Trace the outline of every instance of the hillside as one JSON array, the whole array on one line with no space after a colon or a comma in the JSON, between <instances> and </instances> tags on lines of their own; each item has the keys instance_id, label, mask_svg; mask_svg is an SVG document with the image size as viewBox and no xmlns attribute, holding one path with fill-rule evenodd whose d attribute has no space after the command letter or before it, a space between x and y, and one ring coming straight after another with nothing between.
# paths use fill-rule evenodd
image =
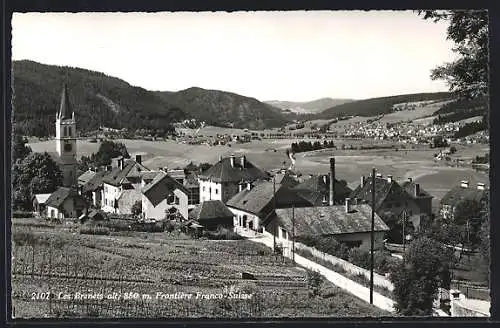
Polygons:
<instances>
[{"instance_id":1,"label":"hillside","mask_svg":"<svg viewBox=\"0 0 500 328\"><path fill-rule=\"evenodd\" d=\"M352 115L355 116L374 116L382 114L391 113L393 110L393 105L398 104L424 101L449 99L452 98L452 94L445 92L441 92L437 93L424 93L401 95L368 99L355 101L335 106L325 110L317 115L317 118L328 119L344 116Z\"/></svg>"},{"instance_id":2,"label":"hillside","mask_svg":"<svg viewBox=\"0 0 500 328\"><path fill-rule=\"evenodd\" d=\"M288 121L279 109L259 101L255 99L232 93L215 90L208 90L196 87L186 89L176 92L155 92L158 96L168 102L175 103L188 114L196 119L204 121L210 125L218 126L239 128L260 129L276 127L281 127Z\"/></svg>"},{"instance_id":3,"label":"hillside","mask_svg":"<svg viewBox=\"0 0 500 328\"><path fill-rule=\"evenodd\" d=\"M97 72L78 68L47 65L25 60L13 62L13 115L16 126L24 135L39 136L50 136L55 134L54 117L60 103L60 95L64 82L68 85L69 95L78 119L78 130L83 131L91 131L103 126L120 129L126 128L132 131L140 129L148 130L152 133L163 135L173 131L172 123L188 118L196 118L216 126L234 126L240 128L260 129L281 126L288 121L280 110L255 99L227 92L197 88L191 88L177 92L156 92L133 86L122 80Z\"/></svg>"},{"instance_id":4,"label":"hillside","mask_svg":"<svg viewBox=\"0 0 500 328\"><path fill-rule=\"evenodd\" d=\"M69 95L78 119L78 127L80 131L92 130L102 126L135 130L140 128L147 129L159 129L167 133L171 128L171 122L182 119L187 116L182 110L151 92L141 88L132 86L122 80L101 73L78 68L62 67L41 64L31 61L14 61L12 65L13 75L13 115L16 127L21 129L25 135L48 136L55 134L54 118L60 103L60 96L63 83L68 85Z\"/></svg>"},{"instance_id":5,"label":"hillside","mask_svg":"<svg viewBox=\"0 0 500 328\"><path fill-rule=\"evenodd\" d=\"M301 102L283 101L277 100L263 101L266 103L273 106L281 109L285 111L289 111L297 114L318 113L329 108L353 101L355 100L350 99L340 99L324 98L306 102Z\"/></svg>"}]
</instances>

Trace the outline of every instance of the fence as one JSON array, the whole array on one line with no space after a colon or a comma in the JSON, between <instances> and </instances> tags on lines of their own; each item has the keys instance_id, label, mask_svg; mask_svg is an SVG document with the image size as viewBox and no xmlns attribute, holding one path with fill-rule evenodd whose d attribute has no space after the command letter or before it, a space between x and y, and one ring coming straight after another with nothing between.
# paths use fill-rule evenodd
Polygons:
<instances>
[{"instance_id":1,"label":"fence","mask_svg":"<svg viewBox=\"0 0 500 328\"><path fill-rule=\"evenodd\" d=\"M471 283L466 283L458 281L452 281L450 285L451 290L452 289L457 289L461 291L467 298L488 301L490 301L491 297L490 296L490 289L486 287L476 286L469 284Z\"/></svg>"},{"instance_id":2,"label":"fence","mask_svg":"<svg viewBox=\"0 0 500 328\"><path fill-rule=\"evenodd\" d=\"M295 245L296 249L301 249L305 251L309 251L311 254L319 259L330 262L334 265L337 265L347 272L354 275L363 275L366 279L370 280L370 271L355 265L349 262L329 254L320 251L315 248L307 246L301 243L296 242ZM394 287L392 283L386 278L380 274L374 273L374 285L381 287L386 288L390 291L393 291Z\"/></svg>"}]
</instances>

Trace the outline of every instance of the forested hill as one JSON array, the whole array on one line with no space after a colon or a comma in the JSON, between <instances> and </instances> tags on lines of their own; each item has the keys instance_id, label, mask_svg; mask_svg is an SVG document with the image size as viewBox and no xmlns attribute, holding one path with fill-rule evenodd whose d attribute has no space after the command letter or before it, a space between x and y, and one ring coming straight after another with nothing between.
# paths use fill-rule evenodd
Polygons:
<instances>
[{"instance_id":1,"label":"forested hill","mask_svg":"<svg viewBox=\"0 0 500 328\"><path fill-rule=\"evenodd\" d=\"M189 115L205 122L210 125L240 128L259 129L284 126L289 121L280 109L259 101L256 99L224 91L203 89L198 87L194 87L176 92L156 92L159 96L169 102L175 103Z\"/></svg>"},{"instance_id":2,"label":"forested hill","mask_svg":"<svg viewBox=\"0 0 500 328\"><path fill-rule=\"evenodd\" d=\"M438 92L436 93L422 93L401 95L368 99L355 101L335 106L325 110L317 115L317 117L327 119L350 115L367 116L375 116L392 112L392 106L396 104L413 102L450 99L454 98L452 94L448 92Z\"/></svg>"},{"instance_id":3,"label":"forested hill","mask_svg":"<svg viewBox=\"0 0 500 328\"><path fill-rule=\"evenodd\" d=\"M83 131L94 130L100 126L115 128L126 128L130 130L144 129L160 135L168 133L173 129L172 124L185 118L195 118L206 121L210 124L222 126L232 125L243 128L260 128L281 126L287 121L280 110L255 99L221 91L192 88L177 92L155 92L132 86L124 81L101 73L78 68L53 66L24 60L13 62L13 92L14 122L24 135L51 136L55 134L55 114L59 106L62 87L65 82L68 86L69 96L78 119L78 130Z\"/></svg>"},{"instance_id":4,"label":"forested hill","mask_svg":"<svg viewBox=\"0 0 500 328\"><path fill-rule=\"evenodd\" d=\"M69 96L78 120L78 129L82 131L93 130L101 126L116 128L161 130L165 132L172 129L171 122L188 117L180 108L170 103L151 92L139 87L134 87L122 80L101 73L78 68L63 67L40 64L32 61L15 61L12 68L13 72L13 118L17 127L26 135L45 136L51 136L55 134L55 114L59 107L62 87L65 82L68 86Z\"/></svg>"}]
</instances>

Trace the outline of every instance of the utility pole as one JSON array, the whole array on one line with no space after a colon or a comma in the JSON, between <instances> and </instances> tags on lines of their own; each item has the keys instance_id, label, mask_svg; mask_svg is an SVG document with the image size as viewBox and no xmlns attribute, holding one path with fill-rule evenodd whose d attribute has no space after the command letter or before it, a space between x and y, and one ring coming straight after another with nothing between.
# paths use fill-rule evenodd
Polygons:
<instances>
[{"instance_id":1,"label":"utility pole","mask_svg":"<svg viewBox=\"0 0 500 328\"><path fill-rule=\"evenodd\" d=\"M292 260L294 264L295 262L295 214L294 216L295 212L294 210L296 206L292 205Z\"/></svg>"},{"instance_id":2,"label":"utility pole","mask_svg":"<svg viewBox=\"0 0 500 328\"><path fill-rule=\"evenodd\" d=\"M371 259L370 264L370 304L373 304L373 296L374 282L373 284L374 276L374 232L375 210L375 168L373 168L372 171L372 200L371 223L371 236L370 255Z\"/></svg>"},{"instance_id":3,"label":"utility pole","mask_svg":"<svg viewBox=\"0 0 500 328\"><path fill-rule=\"evenodd\" d=\"M405 209L402 214L403 214L403 221L402 225L403 225L402 229L403 241L403 265L405 262L405 244L406 242L405 227L406 216L407 214Z\"/></svg>"},{"instance_id":4,"label":"utility pole","mask_svg":"<svg viewBox=\"0 0 500 328\"><path fill-rule=\"evenodd\" d=\"M277 225L276 227L277 222L277 218L276 218L273 223L273 252L276 252L276 241ZM275 176L273 176L273 209L277 217L276 210L276 187Z\"/></svg>"}]
</instances>

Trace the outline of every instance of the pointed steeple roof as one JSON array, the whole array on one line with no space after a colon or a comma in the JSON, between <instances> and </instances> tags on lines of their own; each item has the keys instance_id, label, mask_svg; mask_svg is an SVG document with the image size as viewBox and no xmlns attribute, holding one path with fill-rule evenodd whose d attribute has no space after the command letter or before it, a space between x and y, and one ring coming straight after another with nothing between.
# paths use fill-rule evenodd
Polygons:
<instances>
[{"instance_id":1,"label":"pointed steeple roof","mask_svg":"<svg viewBox=\"0 0 500 328\"><path fill-rule=\"evenodd\" d=\"M72 109L71 102L70 104L66 83L64 83L62 92L61 97L60 110L59 108L58 117L60 119L71 119L72 117L73 110Z\"/></svg>"}]
</instances>

